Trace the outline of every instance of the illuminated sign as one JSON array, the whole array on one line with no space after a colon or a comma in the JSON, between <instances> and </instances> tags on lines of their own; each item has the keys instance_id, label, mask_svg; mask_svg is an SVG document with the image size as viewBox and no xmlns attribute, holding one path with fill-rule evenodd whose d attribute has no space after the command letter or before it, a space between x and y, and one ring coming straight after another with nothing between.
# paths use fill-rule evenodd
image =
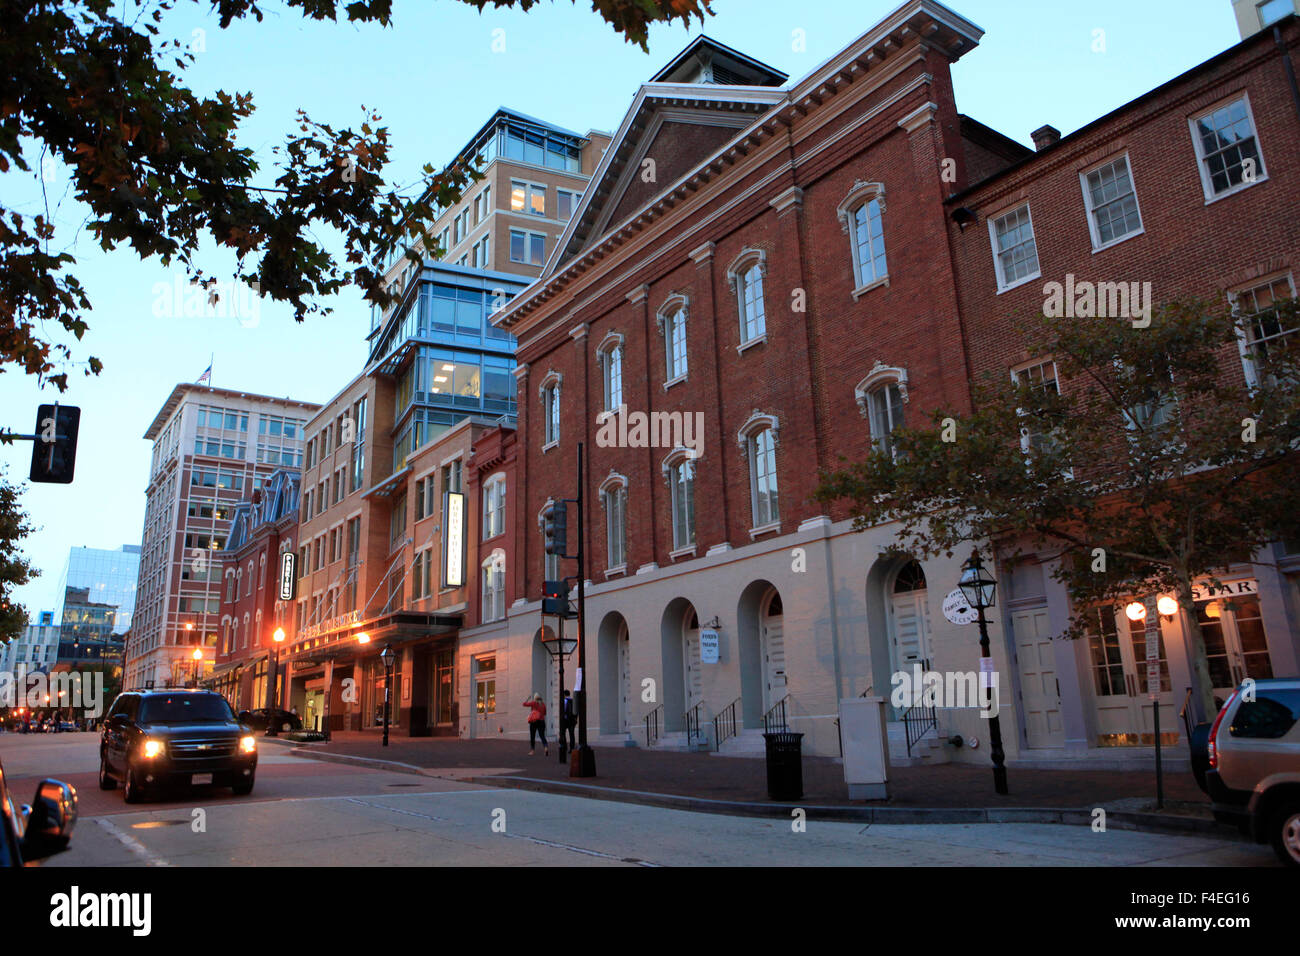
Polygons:
<instances>
[{"instance_id":1,"label":"illuminated sign","mask_svg":"<svg viewBox=\"0 0 1300 956\"><path fill-rule=\"evenodd\" d=\"M294 551L286 551L281 554L280 569L279 600L284 601L291 601L295 599L296 595L298 575L296 571L297 555Z\"/></svg>"},{"instance_id":2,"label":"illuminated sign","mask_svg":"<svg viewBox=\"0 0 1300 956\"><path fill-rule=\"evenodd\" d=\"M465 496L461 493L449 492L444 495L443 574L443 587L459 587L464 585L465 542L464 535L465 511Z\"/></svg>"}]
</instances>

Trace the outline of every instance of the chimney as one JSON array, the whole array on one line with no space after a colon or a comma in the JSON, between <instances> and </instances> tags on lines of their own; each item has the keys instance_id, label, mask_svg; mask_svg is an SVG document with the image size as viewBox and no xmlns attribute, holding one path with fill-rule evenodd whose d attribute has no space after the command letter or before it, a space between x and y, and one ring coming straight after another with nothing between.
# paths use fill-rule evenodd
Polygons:
<instances>
[{"instance_id":1,"label":"chimney","mask_svg":"<svg viewBox=\"0 0 1300 956\"><path fill-rule=\"evenodd\" d=\"M1051 125L1046 125L1036 130L1031 134L1035 147L1036 151L1042 151L1058 142L1061 136L1060 131Z\"/></svg>"}]
</instances>

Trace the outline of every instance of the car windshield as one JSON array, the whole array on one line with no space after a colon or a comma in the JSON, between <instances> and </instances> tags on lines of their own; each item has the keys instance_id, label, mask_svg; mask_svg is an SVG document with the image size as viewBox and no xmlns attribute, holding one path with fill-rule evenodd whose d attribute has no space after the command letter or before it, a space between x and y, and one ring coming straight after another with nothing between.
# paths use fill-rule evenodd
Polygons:
<instances>
[{"instance_id":1,"label":"car windshield","mask_svg":"<svg viewBox=\"0 0 1300 956\"><path fill-rule=\"evenodd\" d=\"M211 695L178 694L147 697L140 704L139 719L141 723L225 722L232 720L233 715L227 702L219 696Z\"/></svg>"}]
</instances>

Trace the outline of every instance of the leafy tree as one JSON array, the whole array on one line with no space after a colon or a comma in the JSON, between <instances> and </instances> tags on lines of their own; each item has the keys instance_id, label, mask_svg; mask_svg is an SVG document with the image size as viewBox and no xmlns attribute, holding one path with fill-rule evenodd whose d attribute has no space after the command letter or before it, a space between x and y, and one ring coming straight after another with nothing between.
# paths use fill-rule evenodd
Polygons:
<instances>
[{"instance_id":1,"label":"leafy tree","mask_svg":"<svg viewBox=\"0 0 1300 956\"><path fill-rule=\"evenodd\" d=\"M19 552L19 544L33 529L20 505L21 488L8 482L6 473L0 473L0 640L13 640L20 636L28 620L25 608L13 599L12 590L28 583L40 573Z\"/></svg>"},{"instance_id":2,"label":"leafy tree","mask_svg":"<svg viewBox=\"0 0 1300 956\"><path fill-rule=\"evenodd\" d=\"M1083 635L1087 609L1157 593L1173 594L1183 608L1200 715L1212 715L1215 709L1204 643L1193 605L1193 581L1221 576L1233 563L1254 561L1262 547L1281 538L1300 541L1300 455L1300 330L1252 351L1259 382L1249 388L1242 377L1238 340L1248 322L1265 334L1300 328L1300 312L1294 299L1252 318L1238 316L1222 301L1175 300L1153 311L1149 326L1113 318L1036 318L1012 321L1035 355L1055 358L1060 384L1009 381L1005 371L972 384L972 412L935 411L927 423L893 432L893 453L878 447L865 460L825 472L815 497L823 502L848 501L858 528L898 521L897 544L921 556L952 552L969 542L989 542L1012 557L1031 547L1061 556L1056 572L1076 608L1067 637Z\"/></svg>"},{"instance_id":3,"label":"leafy tree","mask_svg":"<svg viewBox=\"0 0 1300 956\"><path fill-rule=\"evenodd\" d=\"M176 6L201 0L160 0L127 10L112 0L0 0L0 174L57 159L68 167L76 198L89 209L88 229L105 251L126 244L142 257L183 265L195 281L212 290L216 281L197 261L205 237L235 254L235 278L262 295L292 305L296 319L329 310L315 301L354 284L369 303L385 306L392 300L382 281L391 253L417 244L436 249L428 230L439 206L451 205L479 174L472 166L454 164L438 172L428 163L410 192L384 180L391 139L377 112L366 109L358 130L315 122L300 110L297 129L277 151L274 171L261 170L251 149L236 145L238 127L255 109L249 92L196 95L184 81L194 56L186 40L164 38L163 17ZM13 364L65 390L69 367L78 364L69 345L50 340L45 329L61 329L81 340L91 302L74 272L76 260L69 252L50 251L56 228L47 216L0 206L0 372ZM705 19L711 0L592 0L592 9L628 40L644 48L652 23ZM287 0L287 6L314 20L391 23L391 0ZM221 28L250 17L262 21L263 13L253 0L212 0ZM471 6L531 10L540 0L458 0ZM342 237L346 250L341 262L315 236L323 227ZM84 374L98 374L100 360L88 357Z\"/></svg>"}]
</instances>

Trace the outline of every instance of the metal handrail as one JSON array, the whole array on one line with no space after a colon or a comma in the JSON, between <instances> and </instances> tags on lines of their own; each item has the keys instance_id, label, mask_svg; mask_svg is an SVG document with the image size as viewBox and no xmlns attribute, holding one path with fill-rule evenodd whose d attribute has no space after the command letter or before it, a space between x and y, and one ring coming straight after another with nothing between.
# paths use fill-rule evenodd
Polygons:
<instances>
[{"instance_id":1,"label":"metal handrail","mask_svg":"<svg viewBox=\"0 0 1300 956\"><path fill-rule=\"evenodd\" d=\"M648 749L660 736L660 729L659 717L660 713L663 709L663 705L660 704L645 716L646 745Z\"/></svg>"},{"instance_id":2,"label":"metal handrail","mask_svg":"<svg viewBox=\"0 0 1300 956\"><path fill-rule=\"evenodd\" d=\"M765 713L763 720L765 733L785 732L789 731L786 714L786 703L789 698L787 695Z\"/></svg>"},{"instance_id":3,"label":"metal handrail","mask_svg":"<svg viewBox=\"0 0 1300 956\"><path fill-rule=\"evenodd\" d=\"M742 702L739 696L713 718L714 728L714 737L716 748L720 750L721 743L737 734L737 715L736 708Z\"/></svg>"},{"instance_id":4,"label":"metal handrail","mask_svg":"<svg viewBox=\"0 0 1300 956\"><path fill-rule=\"evenodd\" d=\"M701 737L700 728L700 715L705 702L701 701L695 705L685 713L685 718L687 742L688 748L691 744L691 741L695 738Z\"/></svg>"},{"instance_id":5,"label":"metal handrail","mask_svg":"<svg viewBox=\"0 0 1300 956\"><path fill-rule=\"evenodd\" d=\"M907 755L911 756L913 745L919 742L932 729L937 730L937 712L935 706L927 706L920 702L916 702L901 715L901 721L904 723ZM928 672L930 668L928 659L921 662L923 672Z\"/></svg>"}]
</instances>

